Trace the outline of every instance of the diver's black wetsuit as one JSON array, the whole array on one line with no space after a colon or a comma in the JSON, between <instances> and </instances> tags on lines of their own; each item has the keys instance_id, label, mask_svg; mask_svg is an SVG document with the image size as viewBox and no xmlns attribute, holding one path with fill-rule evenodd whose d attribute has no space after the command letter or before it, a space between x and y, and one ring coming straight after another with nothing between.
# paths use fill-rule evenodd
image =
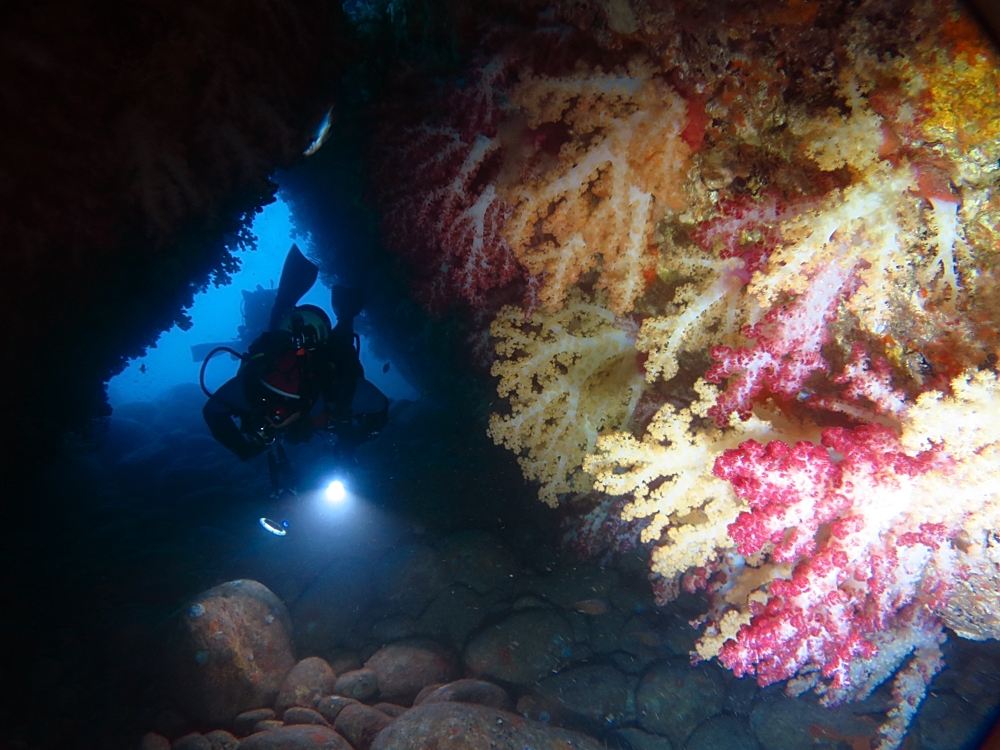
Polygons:
<instances>
[{"instance_id":1,"label":"diver's black wetsuit","mask_svg":"<svg viewBox=\"0 0 1000 750\"><path fill-rule=\"evenodd\" d=\"M235 377L223 384L209 399L203 409L203 416L214 438L242 460L247 460L265 451L273 432L268 433L265 397L271 396L261 379L279 363L286 362L297 369L299 392L287 403L298 416L279 432L291 442L308 441L315 430L324 430L338 435L338 451L349 451L381 429L388 420L388 398L366 379L354 343L353 317L361 310L358 296L338 306L338 323L329 336L308 350L296 348L289 333L278 329L280 322L315 281L317 269L293 246L286 261L272 315L270 329L250 345L248 358Z\"/></svg>"}]
</instances>

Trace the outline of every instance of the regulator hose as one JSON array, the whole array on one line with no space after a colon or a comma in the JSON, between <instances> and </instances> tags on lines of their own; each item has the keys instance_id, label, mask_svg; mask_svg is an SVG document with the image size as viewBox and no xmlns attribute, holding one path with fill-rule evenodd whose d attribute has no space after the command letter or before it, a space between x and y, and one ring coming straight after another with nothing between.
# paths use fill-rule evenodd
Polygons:
<instances>
[{"instance_id":1,"label":"regulator hose","mask_svg":"<svg viewBox=\"0 0 1000 750\"><path fill-rule=\"evenodd\" d=\"M227 346L218 346L210 351L204 360L200 369L199 381L201 388L208 398L212 398L214 394L207 389L204 378L205 372L209 361L219 352L224 351L234 356L242 362L244 359L244 355Z\"/></svg>"}]
</instances>

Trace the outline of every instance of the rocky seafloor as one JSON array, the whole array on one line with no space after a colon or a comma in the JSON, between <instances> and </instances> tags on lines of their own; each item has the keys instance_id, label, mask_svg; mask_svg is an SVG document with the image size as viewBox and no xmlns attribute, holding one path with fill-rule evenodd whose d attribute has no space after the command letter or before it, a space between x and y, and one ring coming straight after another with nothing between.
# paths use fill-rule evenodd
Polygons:
<instances>
[{"instance_id":1,"label":"rocky seafloor","mask_svg":"<svg viewBox=\"0 0 1000 750\"><path fill-rule=\"evenodd\" d=\"M13 563L4 566L8 604L3 613L5 696L0 711L0 746L24 750L55 747L163 750L342 748L489 748L774 749L871 747L892 699L885 686L864 702L826 710L812 697L788 698L779 685L762 689L713 663L689 664L696 631L688 624L705 606L694 598L656 607L641 554L617 558L604 568L560 553L555 517L539 505L508 456L494 447L467 414L433 398L394 406L392 424L347 467L353 497L339 508L324 507L313 491L335 467L322 440L288 448L289 458L302 471L299 500L284 509L269 508L266 460L239 464L213 442L200 422L198 391L184 387L158 402L117 408L100 449L54 460L49 476L39 477L5 549ZM936 679L903 747L913 750L977 748L995 719L1000 699L1000 646L952 638L944 647L948 666ZM261 514L284 511L291 527L284 539L266 534L256 522Z\"/></svg>"}]
</instances>

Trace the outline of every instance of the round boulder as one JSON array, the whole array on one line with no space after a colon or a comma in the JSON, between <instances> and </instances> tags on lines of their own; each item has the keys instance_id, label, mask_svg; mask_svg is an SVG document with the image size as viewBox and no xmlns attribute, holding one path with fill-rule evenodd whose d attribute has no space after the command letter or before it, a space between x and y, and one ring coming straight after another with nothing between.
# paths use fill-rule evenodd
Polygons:
<instances>
[{"instance_id":1,"label":"round boulder","mask_svg":"<svg viewBox=\"0 0 1000 750\"><path fill-rule=\"evenodd\" d=\"M368 699L378 691L378 675L373 669L359 669L340 675L337 679L332 692L337 695L360 700Z\"/></svg>"},{"instance_id":2,"label":"round boulder","mask_svg":"<svg viewBox=\"0 0 1000 750\"><path fill-rule=\"evenodd\" d=\"M532 685L575 657L572 628L562 615L550 609L539 608L517 612L475 636L466 647L463 660L468 671L474 676L524 686Z\"/></svg>"},{"instance_id":3,"label":"round boulder","mask_svg":"<svg viewBox=\"0 0 1000 750\"><path fill-rule=\"evenodd\" d=\"M191 718L208 724L227 725L241 712L273 703L285 677L294 664L290 636L291 626L289 616L282 602L262 584L251 580L238 580L222 584L198 595L183 608L172 625L173 635L168 641L166 660L171 691L180 708Z\"/></svg>"},{"instance_id":4,"label":"round boulder","mask_svg":"<svg viewBox=\"0 0 1000 750\"><path fill-rule=\"evenodd\" d=\"M534 690L545 699L559 704L564 710L597 724L617 725L634 715L634 694L625 675L610 665L587 665L566 670L541 681Z\"/></svg>"},{"instance_id":5,"label":"round boulder","mask_svg":"<svg viewBox=\"0 0 1000 750\"><path fill-rule=\"evenodd\" d=\"M695 728L705 720L720 713L725 700L725 691L717 668L713 665L709 668L704 665L693 667L686 661L675 660L657 663L644 675L637 690L636 700L639 725L648 731L667 736L676 747L682 745Z\"/></svg>"},{"instance_id":6,"label":"round boulder","mask_svg":"<svg viewBox=\"0 0 1000 750\"><path fill-rule=\"evenodd\" d=\"M337 677L327 662L319 657L309 657L298 662L290 671L284 681L275 703L275 711L281 717L287 708L295 706L314 708L320 697L332 693Z\"/></svg>"},{"instance_id":7,"label":"round boulder","mask_svg":"<svg viewBox=\"0 0 1000 750\"><path fill-rule=\"evenodd\" d=\"M418 616L429 601L439 594L448 583L440 553L425 545L415 544L393 550L382 556L374 567L374 590L378 599L411 616Z\"/></svg>"},{"instance_id":8,"label":"round boulder","mask_svg":"<svg viewBox=\"0 0 1000 750\"><path fill-rule=\"evenodd\" d=\"M508 590L512 587L514 578L519 570L516 558L512 554L497 537L487 532L468 530L453 534L443 540L438 546L441 559L451 581L465 584L481 594L497 589Z\"/></svg>"},{"instance_id":9,"label":"round boulder","mask_svg":"<svg viewBox=\"0 0 1000 750\"><path fill-rule=\"evenodd\" d=\"M365 663L365 668L372 670L377 674L380 697L386 701L409 706L421 689L430 684L447 682L457 678L459 671L458 661L450 651L434 641L422 637L399 641L382 647Z\"/></svg>"},{"instance_id":10,"label":"round boulder","mask_svg":"<svg viewBox=\"0 0 1000 750\"><path fill-rule=\"evenodd\" d=\"M443 702L415 707L398 718L378 735L372 745L370 750L421 750L434 747L490 748L494 750L523 750L527 748L573 748L577 750L604 750L605 744L579 733L551 727L515 714L487 707L449 702Z\"/></svg>"},{"instance_id":11,"label":"round boulder","mask_svg":"<svg viewBox=\"0 0 1000 750\"><path fill-rule=\"evenodd\" d=\"M334 726L337 731L347 739L355 750L369 750L376 736L392 722L393 718L375 708L360 704L352 704L344 708L338 715Z\"/></svg>"},{"instance_id":12,"label":"round boulder","mask_svg":"<svg viewBox=\"0 0 1000 750\"><path fill-rule=\"evenodd\" d=\"M353 750L347 741L339 734L330 728L318 725L294 725L270 729L256 733L242 740L240 746L240 750Z\"/></svg>"},{"instance_id":13,"label":"round boulder","mask_svg":"<svg viewBox=\"0 0 1000 750\"><path fill-rule=\"evenodd\" d=\"M495 684L483 681L471 679L462 679L445 685L433 686L424 689L415 701L415 705L421 705L445 702L470 703L506 710L510 710L513 706L510 698L504 690Z\"/></svg>"}]
</instances>

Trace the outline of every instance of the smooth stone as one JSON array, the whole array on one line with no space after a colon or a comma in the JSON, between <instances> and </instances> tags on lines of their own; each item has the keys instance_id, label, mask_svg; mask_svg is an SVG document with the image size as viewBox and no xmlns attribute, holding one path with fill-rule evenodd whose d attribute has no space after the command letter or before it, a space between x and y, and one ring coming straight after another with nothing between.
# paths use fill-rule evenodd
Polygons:
<instances>
[{"instance_id":1,"label":"smooth stone","mask_svg":"<svg viewBox=\"0 0 1000 750\"><path fill-rule=\"evenodd\" d=\"M177 737L189 733L192 729L190 721L182 714L175 710L167 708L160 711L156 714L153 722L152 731L160 734L166 737Z\"/></svg>"},{"instance_id":2,"label":"smooth stone","mask_svg":"<svg viewBox=\"0 0 1000 750\"><path fill-rule=\"evenodd\" d=\"M374 639L383 642L388 642L411 637L419 632L416 622L413 617L402 614L395 614L381 618L373 623L371 629L371 634Z\"/></svg>"},{"instance_id":3,"label":"smooth stone","mask_svg":"<svg viewBox=\"0 0 1000 750\"><path fill-rule=\"evenodd\" d=\"M440 644L426 638L414 638L386 645L380 649L366 662L365 667L377 673L380 699L406 706L411 705L413 700L423 687L430 684L450 681L459 675L459 664L453 653Z\"/></svg>"},{"instance_id":4,"label":"smooth stone","mask_svg":"<svg viewBox=\"0 0 1000 750\"><path fill-rule=\"evenodd\" d=\"M576 750L605 750L605 744L582 734L548 726L511 713L488 707L449 702L414 707L398 718L377 736L370 750L425 750L432 747L501 750L523 750L527 748L562 750L570 747ZM461 745L455 742L460 738Z\"/></svg>"},{"instance_id":5,"label":"smooth stone","mask_svg":"<svg viewBox=\"0 0 1000 750\"><path fill-rule=\"evenodd\" d=\"M626 676L616 669L607 665L588 665L568 669L554 676L542 680L535 689L539 695L560 705L569 712L595 723L612 726L635 715L635 695Z\"/></svg>"},{"instance_id":6,"label":"smooth stone","mask_svg":"<svg viewBox=\"0 0 1000 750\"><path fill-rule=\"evenodd\" d=\"M361 658L356 652L345 649L338 649L331 652L326 658L328 663L335 674L339 675L362 668L363 663Z\"/></svg>"},{"instance_id":7,"label":"smooth stone","mask_svg":"<svg viewBox=\"0 0 1000 750\"><path fill-rule=\"evenodd\" d=\"M735 717L719 715L709 719L697 727L688 739L684 746L684 750L717 750L717 748L726 748L726 750L760 750L760 745L755 736L748 726Z\"/></svg>"},{"instance_id":8,"label":"smooth stone","mask_svg":"<svg viewBox=\"0 0 1000 750\"><path fill-rule=\"evenodd\" d=\"M294 706L285 710L283 720L286 725L302 725L307 724L328 725L327 721L319 712L309 708Z\"/></svg>"},{"instance_id":9,"label":"smooth stone","mask_svg":"<svg viewBox=\"0 0 1000 750\"><path fill-rule=\"evenodd\" d=\"M568 727L574 724L574 716L569 712L558 702L541 696L536 693L526 693L519 698L516 705L515 713L526 718L534 720L548 726Z\"/></svg>"},{"instance_id":10,"label":"smooth stone","mask_svg":"<svg viewBox=\"0 0 1000 750\"><path fill-rule=\"evenodd\" d=\"M770 750L796 750L817 745L819 739L833 747L842 741L854 746L871 743L875 744L880 721L872 716L885 712L886 705L876 695L866 700L833 708L827 708L818 704L817 696L810 693L794 698L784 695L782 687L777 685L760 690L750 715L750 726L761 746Z\"/></svg>"},{"instance_id":11,"label":"smooth stone","mask_svg":"<svg viewBox=\"0 0 1000 750\"><path fill-rule=\"evenodd\" d=\"M397 704L385 702L379 702L370 706L392 718L396 718L409 710L408 708Z\"/></svg>"},{"instance_id":12,"label":"smooth stone","mask_svg":"<svg viewBox=\"0 0 1000 750\"><path fill-rule=\"evenodd\" d=\"M171 745L171 750L211 750L211 742L200 733L194 732L183 736L174 741Z\"/></svg>"},{"instance_id":13,"label":"smooth stone","mask_svg":"<svg viewBox=\"0 0 1000 750\"><path fill-rule=\"evenodd\" d=\"M152 732L143 735L139 744L139 750L170 750L171 745L168 739L162 735Z\"/></svg>"},{"instance_id":14,"label":"smooth stone","mask_svg":"<svg viewBox=\"0 0 1000 750\"><path fill-rule=\"evenodd\" d=\"M295 629L296 650L300 653L316 654L325 658L337 674L356 667L351 665L341 666L335 663L344 650L333 648L340 643L372 601L371 564L359 558L341 558L330 562L300 594L291 607L290 612Z\"/></svg>"},{"instance_id":15,"label":"smooth stone","mask_svg":"<svg viewBox=\"0 0 1000 750\"><path fill-rule=\"evenodd\" d=\"M541 596L546 600L559 606L572 609L578 602L593 600L610 600L613 594L620 587L620 578L618 572L612 569L588 565L559 566L548 575L540 576L530 582L530 593Z\"/></svg>"},{"instance_id":16,"label":"smooth stone","mask_svg":"<svg viewBox=\"0 0 1000 750\"><path fill-rule=\"evenodd\" d=\"M643 730L636 728L622 728L615 733L617 737L622 740L633 750L673 750L673 746L668 738L658 735L648 733ZM727 746L722 745L723 748Z\"/></svg>"},{"instance_id":17,"label":"smooth stone","mask_svg":"<svg viewBox=\"0 0 1000 750\"><path fill-rule=\"evenodd\" d=\"M257 733L241 741L240 750L353 750L347 741L334 730L324 726L308 725L296 725L292 726L284 726Z\"/></svg>"},{"instance_id":18,"label":"smooth stone","mask_svg":"<svg viewBox=\"0 0 1000 750\"><path fill-rule=\"evenodd\" d=\"M453 533L436 545L450 581L464 584L481 594L497 589L509 591L518 572L519 567L516 559L499 538L487 532L470 530Z\"/></svg>"},{"instance_id":19,"label":"smooth stone","mask_svg":"<svg viewBox=\"0 0 1000 750\"><path fill-rule=\"evenodd\" d=\"M337 732L344 736L355 750L368 750L379 733L393 722L393 718L374 708L359 703L347 706L339 713L334 726Z\"/></svg>"},{"instance_id":20,"label":"smooth stone","mask_svg":"<svg viewBox=\"0 0 1000 750\"><path fill-rule=\"evenodd\" d=\"M255 726L262 721L275 719L276 715L273 709L264 707L244 712L236 716L233 722L233 726L235 734L241 737L246 736L254 732Z\"/></svg>"},{"instance_id":21,"label":"smooth stone","mask_svg":"<svg viewBox=\"0 0 1000 750\"><path fill-rule=\"evenodd\" d=\"M272 704L286 675L294 664L290 639L290 619L282 602L265 586L253 580L239 580L226 583L199 594L182 609L171 624L174 634L166 648L171 691L179 707L190 718L209 725L230 725L235 716L247 710Z\"/></svg>"},{"instance_id":22,"label":"smooth stone","mask_svg":"<svg viewBox=\"0 0 1000 750\"><path fill-rule=\"evenodd\" d=\"M327 721L333 724L341 711L347 706L357 703L358 701L340 696L333 695L322 697L317 704L316 709Z\"/></svg>"},{"instance_id":23,"label":"smooth stone","mask_svg":"<svg viewBox=\"0 0 1000 750\"><path fill-rule=\"evenodd\" d=\"M269 719L260 721L254 726L253 733L254 734L284 727L284 722L277 719Z\"/></svg>"},{"instance_id":24,"label":"smooth stone","mask_svg":"<svg viewBox=\"0 0 1000 750\"><path fill-rule=\"evenodd\" d=\"M726 687L726 700L725 705L728 710L738 715L749 716L752 709L754 700L759 692L759 687L754 676L746 676L742 678L737 678L727 671L724 675L724 683Z\"/></svg>"},{"instance_id":25,"label":"smooth stone","mask_svg":"<svg viewBox=\"0 0 1000 750\"><path fill-rule=\"evenodd\" d=\"M275 702L275 712L280 717L286 709L293 706L311 708L315 707L320 697L332 693L336 679L336 675L325 660L319 657L309 657L296 663L285 679Z\"/></svg>"},{"instance_id":26,"label":"smooth stone","mask_svg":"<svg viewBox=\"0 0 1000 750\"><path fill-rule=\"evenodd\" d=\"M575 654L572 629L565 617L551 609L530 609L517 612L476 635L466 647L463 658L467 671L472 676L528 687L573 660Z\"/></svg>"},{"instance_id":27,"label":"smooth stone","mask_svg":"<svg viewBox=\"0 0 1000 750\"><path fill-rule=\"evenodd\" d=\"M721 711L725 698L725 691L720 679L718 665L708 665L692 666L688 663L674 660L657 663L642 677L636 693L636 703L639 725L648 731L667 736L676 745L681 745L700 723Z\"/></svg>"},{"instance_id":28,"label":"smooth stone","mask_svg":"<svg viewBox=\"0 0 1000 750\"><path fill-rule=\"evenodd\" d=\"M229 732L222 730L214 730L206 733L205 736L209 741L213 750L237 750L240 744L239 740Z\"/></svg>"},{"instance_id":29,"label":"smooth stone","mask_svg":"<svg viewBox=\"0 0 1000 750\"><path fill-rule=\"evenodd\" d=\"M373 570L373 581L376 598L392 606L397 610L414 617L419 615L429 601L439 594L447 585L447 575L439 553L429 546L414 544L389 551L380 557Z\"/></svg>"},{"instance_id":30,"label":"smooth stone","mask_svg":"<svg viewBox=\"0 0 1000 750\"><path fill-rule=\"evenodd\" d=\"M959 696L947 694L940 694L936 696L929 696L922 705L915 724L910 729L910 733L919 734L923 750L962 750L970 748L986 747L980 744L989 732L992 721L977 715L973 707Z\"/></svg>"},{"instance_id":31,"label":"smooth stone","mask_svg":"<svg viewBox=\"0 0 1000 750\"><path fill-rule=\"evenodd\" d=\"M418 631L443 640L459 648L465 643L469 634L478 627L489 613L494 598L488 595L484 596L464 585L454 583L431 601L415 623Z\"/></svg>"},{"instance_id":32,"label":"smooth stone","mask_svg":"<svg viewBox=\"0 0 1000 750\"><path fill-rule=\"evenodd\" d=\"M443 686L445 683L434 683L423 687L414 699L413 705L419 705L427 695Z\"/></svg>"},{"instance_id":33,"label":"smooth stone","mask_svg":"<svg viewBox=\"0 0 1000 750\"><path fill-rule=\"evenodd\" d=\"M479 680L469 679L462 679L448 684L439 686L421 695L415 700L414 705L422 705L443 702L454 702L480 705L509 711L513 705L509 695L501 688L495 684Z\"/></svg>"},{"instance_id":34,"label":"smooth stone","mask_svg":"<svg viewBox=\"0 0 1000 750\"><path fill-rule=\"evenodd\" d=\"M378 675L374 670L365 668L341 674L337 679L333 688L334 694L363 701L375 694L379 690Z\"/></svg>"}]
</instances>

